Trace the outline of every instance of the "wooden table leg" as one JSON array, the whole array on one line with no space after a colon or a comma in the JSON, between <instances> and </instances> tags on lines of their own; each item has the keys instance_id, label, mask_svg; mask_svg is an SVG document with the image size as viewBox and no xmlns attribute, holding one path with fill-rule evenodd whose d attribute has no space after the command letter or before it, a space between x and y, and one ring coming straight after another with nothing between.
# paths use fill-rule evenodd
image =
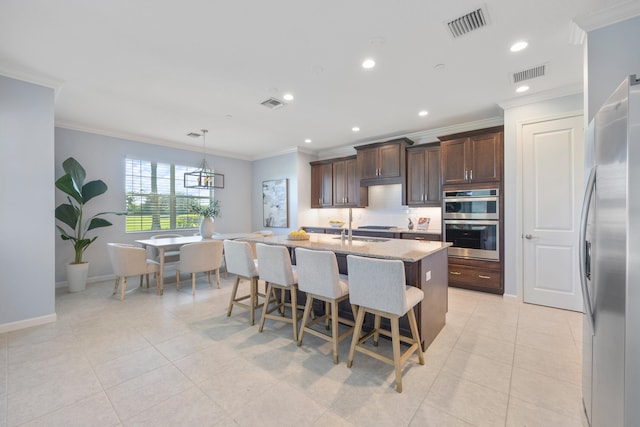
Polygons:
<instances>
[{"instance_id":1,"label":"wooden table leg","mask_svg":"<svg viewBox=\"0 0 640 427\"><path fill-rule=\"evenodd\" d=\"M157 280L158 288L158 294L162 296L163 294L164 278L165 248L161 247L157 249L159 249L159 260L160 264L159 271L160 269L159 275L158 282Z\"/></svg>"}]
</instances>

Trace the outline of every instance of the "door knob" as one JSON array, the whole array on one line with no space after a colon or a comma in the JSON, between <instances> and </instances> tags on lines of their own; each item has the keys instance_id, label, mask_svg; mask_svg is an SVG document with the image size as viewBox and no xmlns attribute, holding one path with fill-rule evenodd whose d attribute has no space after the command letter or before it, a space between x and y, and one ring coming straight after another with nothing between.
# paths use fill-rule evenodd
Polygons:
<instances>
[{"instance_id":1,"label":"door knob","mask_svg":"<svg viewBox=\"0 0 640 427\"><path fill-rule=\"evenodd\" d=\"M529 240L533 239L533 236L531 234L527 234L526 233L525 238Z\"/></svg>"}]
</instances>

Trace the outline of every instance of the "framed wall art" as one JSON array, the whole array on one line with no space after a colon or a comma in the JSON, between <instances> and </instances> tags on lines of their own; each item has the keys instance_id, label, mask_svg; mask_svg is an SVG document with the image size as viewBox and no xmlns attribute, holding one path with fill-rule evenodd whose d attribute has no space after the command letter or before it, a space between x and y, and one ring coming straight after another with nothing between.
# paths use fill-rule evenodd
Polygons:
<instances>
[{"instance_id":1,"label":"framed wall art","mask_svg":"<svg viewBox=\"0 0 640 427\"><path fill-rule=\"evenodd\" d=\"M289 224L288 219L288 179L277 179L279 180L262 181L262 188L263 212L263 227L287 228Z\"/></svg>"}]
</instances>

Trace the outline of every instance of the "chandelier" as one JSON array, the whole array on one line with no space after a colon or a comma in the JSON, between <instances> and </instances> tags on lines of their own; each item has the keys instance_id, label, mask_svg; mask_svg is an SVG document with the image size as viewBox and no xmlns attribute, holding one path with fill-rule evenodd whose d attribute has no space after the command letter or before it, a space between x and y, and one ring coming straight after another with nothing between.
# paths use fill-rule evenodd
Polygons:
<instances>
[{"instance_id":1,"label":"chandelier","mask_svg":"<svg viewBox=\"0 0 640 427\"><path fill-rule=\"evenodd\" d=\"M221 188L216 182L216 175L219 176L222 174L215 174L213 169L210 168L206 160L206 134L208 130L202 128L203 146L203 159L199 169L189 172L184 173L184 187L187 188L206 189L217 188ZM189 136L201 136L197 133L193 133Z\"/></svg>"}]
</instances>

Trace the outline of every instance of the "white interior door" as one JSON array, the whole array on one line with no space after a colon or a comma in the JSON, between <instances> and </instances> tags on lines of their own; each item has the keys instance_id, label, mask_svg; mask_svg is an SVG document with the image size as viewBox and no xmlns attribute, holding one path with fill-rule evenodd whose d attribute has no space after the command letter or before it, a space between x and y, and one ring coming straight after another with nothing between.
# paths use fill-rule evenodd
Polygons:
<instances>
[{"instance_id":1,"label":"white interior door","mask_svg":"<svg viewBox=\"0 0 640 427\"><path fill-rule=\"evenodd\" d=\"M578 249L580 210L584 187L584 133L582 115L523 125L522 129L523 141L523 270L524 302L578 311L582 311L583 307L578 271Z\"/></svg>"}]
</instances>

